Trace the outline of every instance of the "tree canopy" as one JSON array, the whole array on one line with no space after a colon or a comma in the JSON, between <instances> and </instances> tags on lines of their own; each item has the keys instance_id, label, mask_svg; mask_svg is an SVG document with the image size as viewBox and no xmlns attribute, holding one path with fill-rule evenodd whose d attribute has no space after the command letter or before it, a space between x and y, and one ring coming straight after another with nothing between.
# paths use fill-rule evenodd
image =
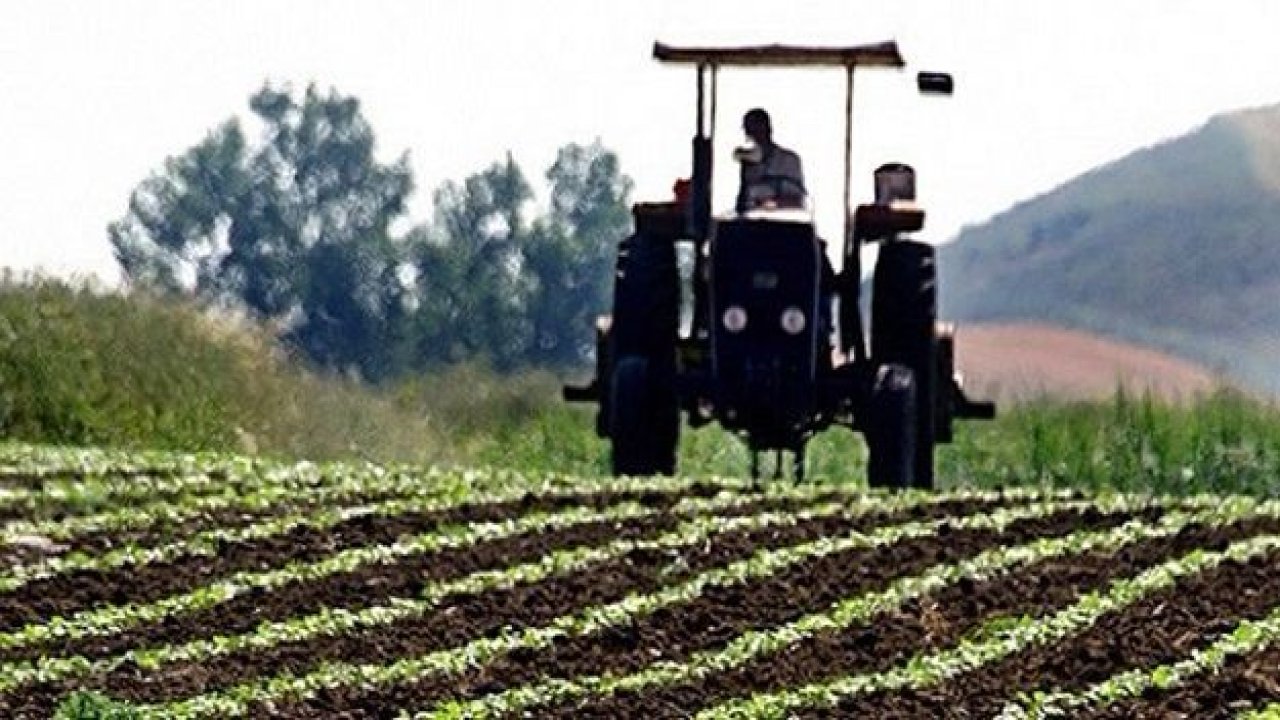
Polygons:
<instances>
[{"instance_id":1,"label":"tree canopy","mask_svg":"<svg viewBox=\"0 0 1280 720\"><path fill-rule=\"evenodd\" d=\"M238 307L280 328L281 338L317 365L377 380L443 363L482 358L503 369L534 365L563 368L589 360L592 316L606 308L615 242L627 231L631 181L622 174L617 156L599 143L564 145L546 174L548 198L545 209L537 212L534 189L511 155L460 182L446 182L434 191L433 220L397 235L392 230L404 217L414 182L406 153L390 164L377 161L374 133L354 98L309 87L301 97L268 85L250 97L249 106L264 127L258 142L250 142L237 118L228 120L180 156L173 157L132 192L126 216L108 227L109 237L128 283L158 292L189 295L208 303Z\"/></svg>"}]
</instances>

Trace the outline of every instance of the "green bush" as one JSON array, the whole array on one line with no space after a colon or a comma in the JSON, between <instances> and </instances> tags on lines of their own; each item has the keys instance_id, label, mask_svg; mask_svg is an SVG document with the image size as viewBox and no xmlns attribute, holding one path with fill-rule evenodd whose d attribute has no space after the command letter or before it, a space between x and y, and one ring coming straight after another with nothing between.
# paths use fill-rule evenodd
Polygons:
<instances>
[{"instance_id":1,"label":"green bush","mask_svg":"<svg viewBox=\"0 0 1280 720\"><path fill-rule=\"evenodd\" d=\"M427 461L447 458L450 445L432 431L428 423L354 381L312 374L284 355L265 330L228 317L217 317L194 307L137 294L127 295L51 280L17 280L7 276L0 281L0 432L4 437L37 442L195 450L229 450L322 458L360 456L389 460Z\"/></svg>"}]
</instances>

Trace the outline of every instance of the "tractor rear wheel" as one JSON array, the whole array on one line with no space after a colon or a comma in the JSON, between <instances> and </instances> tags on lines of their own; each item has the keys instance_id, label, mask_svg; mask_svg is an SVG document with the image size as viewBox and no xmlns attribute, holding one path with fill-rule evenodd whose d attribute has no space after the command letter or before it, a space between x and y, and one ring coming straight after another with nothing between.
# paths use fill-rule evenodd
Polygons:
<instances>
[{"instance_id":1,"label":"tractor rear wheel","mask_svg":"<svg viewBox=\"0 0 1280 720\"><path fill-rule=\"evenodd\" d=\"M936 434L937 352L935 329L937 314L937 281L934 247L922 242L898 240L884 243L881 247L873 282L871 341L873 362L882 365L898 364L909 368L914 376L915 411L914 486L932 489L934 482L934 451Z\"/></svg>"},{"instance_id":2,"label":"tractor rear wheel","mask_svg":"<svg viewBox=\"0 0 1280 720\"><path fill-rule=\"evenodd\" d=\"M622 241L619 246L615 278L612 330L615 357L638 355L659 360L668 357L674 359L679 316L680 290L675 245L671 240L638 233Z\"/></svg>"},{"instance_id":3,"label":"tractor rear wheel","mask_svg":"<svg viewBox=\"0 0 1280 720\"><path fill-rule=\"evenodd\" d=\"M884 487L903 489L912 487L915 469L917 432L916 417L916 387L912 370L902 365L886 365L879 367L870 393L869 420L864 430L869 452L868 467L868 485L873 488Z\"/></svg>"},{"instance_id":4,"label":"tractor rear wheel","mask_svg":"<svg viewBox=\"0 0 1280 720\"><path fill-rule=\"evenodd\" d=\"M610 338L614 366L610 373L606 407L609 435L613 444L613 473L621 475L674 475L680 427L675 360L680 294L675 245L671 239L637 233L620 243L616 271L613 314Z\"/></svg>"},{"instance_id":5,"label":"tractor rear wheel","mask_svg":"<svg viewBox=\"0 0 1280 720\"><path fill-rule=\"evenodd\" d=\"M674 474L679 425L678 409L674 400L673 379L645 358L637 355L626 355L616 359L610 384L611 394L609 405L611 411L610 424L612 447L612 470L615 475L645 476Z\"/></svg>"}]
</instances>

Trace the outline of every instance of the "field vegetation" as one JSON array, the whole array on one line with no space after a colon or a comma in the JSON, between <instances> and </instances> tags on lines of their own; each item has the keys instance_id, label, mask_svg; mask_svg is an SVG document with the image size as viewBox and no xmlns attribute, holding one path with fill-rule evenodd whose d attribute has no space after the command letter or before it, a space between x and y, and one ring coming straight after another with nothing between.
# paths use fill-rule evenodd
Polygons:
<instances>
[{"instance_id":1,"label":"field vegetation","mask_svg":"<svg viewBox=\"0 0 1280 720\"><path fill-rule=\"evenodd\" d=\"M136 449L215 450L297 459L360 458L383 462L435 463L599 475L607 469L607 445L594 436L592 412L559 401L559 379L550 372L497 373L480 363L462 364L378 388L308 369L250 323L215 317L190 306L101 292L51 281L21 282L12 279L0 285L0 430L6 437L40 443L99 445ZM1120 390L1106 402L1074 402L1041 397L1006 406L995 423L960 424L956 443L938 453L941 482L947 486L995 487L1024 484L1169 493L1228 492L1275 494L1280 473L1280 411L1273 403L1225 387L1179 404ZM684 432L681 451L682 469L693 475L741 475L748 464L744 445L714 427ZM866 452L860 438L845 430L831 430L812 442L809 475L823 483L860 484Z\"/></svg>"},{"instance_id":2,"label":"field vegetation","mask_svg":"<svg viewBox=\"0 0 1280 720\"><path fill-rule=\"evenodd\" d=\"M0 447L0 553L0 712L15 718L413 717L422 718L647 716L729 718L937 716L944 708L977 717L1163 717L1173 708L1213 708L1225 695L1236 699L1229 714L1264 713L1280 699L1271 678L1280 635L1280 506L1277 501L1221 494L1162 496L1033 489L882 493L845 485L753 484L726 478L598 479L560 474L388 467L366 463L286 463L215 453L132 452L8 444Z\"/></svg>"},{"instance_id":3,"label":"field vegetation","mask_svg":"<svg viewBox=\"0 0 1280 720\"><path fill-rule=\"evenodd\" d=\"M890 494L863 489L863 443L846 430L818 437L811 453L812 483L744 481L744 447L714 427L684 433L682 477L603 479L608 447L593 435L591 413L558 401L558 378L548 373L501 374L474 363L376 388L308 370L252 325L184 306L48 282L10 283L0 293L3 430L0 460L0 716L20 718L414 717L811 717L922 717L953 709L981 717L1161 717L1236 702L1225 717L1273 716L1280 698L1273 680L1280 640L1280 507L1274 497L1280 464L1280 412L1268 402L1226 388L1180 404L1120 391L1109 402L1028 401L1009 407L995 423L962 426L955 444L939 451L940 491Z\"/></svg>"}]
</instances>

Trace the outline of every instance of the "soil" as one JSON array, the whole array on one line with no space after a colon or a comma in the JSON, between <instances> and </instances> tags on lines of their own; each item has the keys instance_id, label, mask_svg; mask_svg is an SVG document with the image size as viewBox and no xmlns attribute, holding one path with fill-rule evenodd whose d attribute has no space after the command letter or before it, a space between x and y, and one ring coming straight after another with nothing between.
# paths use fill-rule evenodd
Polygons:
<instances>
[{"instance_id":1,"label":"soil","mask_svg":"<svg viewBox=\"0 0 1280 720\"><path fill-rule=\"evenodd\" d=\"M709 568L742 559L764 547L778 547L887 524L976 512L987 505L957 500L891 514L873 513L858 517L830 517L767 530L727 533L678 555L682 562L673 566L671 554L641 551L581 574L446 603L421 621L361 635L284 646L271 652L243 653L165 669L159 676L124 667L106 677L60 686L30 687L11 700L13 710L38 713L53 707L71 687L98 686L116 697L153 701L204 691L263 673L275 674L288 669L304 670L324 658L385 660L399 653L419 654L465 642L507 625L535 625L590 605L615 601L633 592L649 592ZM324 607L363 607L397 596L412 596L426 583L532 560L554 549L603 544L618 537L651 537L671 528L679 518L664 516L639 521L574 528L570 530L511 539L370 568L316 582L290 586L274 592L238 598L210 610L106 638L87 639L60 645L26 649L24 655L77 653L95 658L132 648L172 644L215 634L224 635L246 632L262 622L297 616ZM0 710L5 710L5 699L0 696Z\"/></svg>"},{"instance_id":2,"label":"soil","mask_svg":"<svg viewBox=\"0 0 1280 720\"><path fill-rule=\"evenodd\" d=\"M927 716L965 718L994 716L1020 692L1038 689L1081 689L1134 667L1153 667L1183 658L1246 618L1265 616L1280 596L1280 553L1248 563L1225 563L1218 568L1189 579L1168 590L1158 592L1120 612L1106 615L1088 631L1045 646L1026 650L927 690L876 694L841 704L840 712L853 717L914 718ZM830 717L829 713L816 711L801 717Z\"/></svg>"},{"instance_id":3,"label":"soil","mask_svg":"<svg viewBox=\"0 0 1280 720\"><path fill-rule=\"evenodd\" d=\"M1082 524L1104 526L1125 521L1127 516L1065 513L1045 520L1030 520L1013 524L1002 534L994 531L953 529L946 526L939 536L906 541L882 548L848 551L808 561L769 579L743 586L709 588L703 596L688 605L662 610L629 627L616 628L603 634L564 641L545 653L517 653L461 677L436 677L417 684L368 694L346 690L327 693L318 701L295 711L277 711L280 717L309 717L318 712L351 713L351 717L378 717L378 707L424 707L445 699L466 699L546 678L542 671L552 667L551 677L563 677L633 670L656 660L680 660L699 650L719 645L748 629L778 625L823 608L841 598L877 586L888 579L976 553L996 543L1022 542L1032 538L1070 533ZM347 642L341 650L361 662L387 645L385 638L369 638L366 645ZM418 652L418 648L402 647L397 652ZM667 586L679 580L667 578Z\"/></svg>"},{"instance_id":4,"label":"soil","mask_svg":"<svg viewBox=\"0 0 1280 720\"><path fill-rule=\"evenodd\" d=\"M679 661L723 646L745 631L779 626L938 563L957 561L998 545L1117 525L1133 516L1090 511L1016 523L1002 532L945 528L939 535L809 560L772 577L729 588L709 588L701 597L601 633L562 640L543 650L511 653L463 675L372 691L351 687L323 691L308 699L252 708L251 717L314 718L389 718L448 699L468 699L551 678L631 672L661 660ZM147 671L127 663L106 674L26 687L0 697L0 717L48 718L67 692L94 688L124 701L163 702L286 672L303 673L327 660L381 664L461 645L511 627L535 627L582 609L661 589L757 552L917 519L969 515L1004 504L955 501L892 514L820 518L785 527L727 533L681 551L642 551L576 573L506 590L448 599L423 617L337 638L321 638ZM1134 543L1120 551L1056 558L981 581L962 581L858 626L817 634L781 653L691 683L531 710L528 716L576 718L682 718L729 699L899 666L917 654L950 647L982 624L1003 617L1053 613L1090 591L1196 548L1220 549L1235 540L1280 531L1280 521L1262 519L1222 528L1191 527L1171 538ZM1280 552L1249 563L1227 563L1102 619L1084 633L1022 652L923 691L901 691L848 699L836 708L801 712L795 717L957 718L990 717L1023 691L1083 688L1124 670L1173 662L1206 645L1244 619L1265 616L1280 599ZM593 523L418 556L236 598L213 608L112 635L0 652L0 661L63 655L106 657L128 650L246 632L265 622L305 615L323 607L355 609L418 594L425 585L537 559L553 551L602 545L618 538L652 538L672 528L683 518L660 512L651 517L615 523ZM421 533L444 522L478 521L583 503L601 507L627 498L602 495L562 500L530 497L520 504L460 508L447 517L362 518L321 533L303 531L271 542L235 544L216 558L190 558L168 565L103 575L74 574L0 597L0 629L111 602L143 602L203 584L237 569L259 569L327 555L338 549L388 542L404 532ZM1242 709L1280 700L1280 648L1232 660L1220 673L1204 675L1173 691L1155 693L1093 712L1093 718L1232 717ZM724 512L727 516L801 507L797 501L773 501ZM661 510L679 498L657 493L636 498ZM1160 515L1153 509L1140 515L1149 521Z\"/></svg>"},{"instance_id":5,"label":"soil","mask_svg":"<svg viewBox=\"0 0 1280 720\"><path fill-rule=\"evenodd\" d=\"M281 502L265 509L249 509L242 507L226 507L204 511L184 519L172 517L158 516L156 522L140 527L88 532L60 541L70 551L98 553L131 544L142 546L161 544L211 529L232 529L245 526L275 516L293 513L303 513L324 508L332 508L374 503L395 498L396 494L383 492L353 496L339 503L318 503L304 494L295 502ZM48 519L59 521L81 514L73 512L60 515L56 514Z\"/></svg>"},{"instance_id":6,"label":"soil","mask_svg":"<svg viewBox=\"0 0 1280 720\"><path fill-rule=\"evenodd\" d=\"M1069 605L1079 594L1102 586L1109 581L1194 549L1280 528L1280 521L1243 523L1226 529L1190 528L1172 538L1139 542L1114 553L1093 553L1049 560L980 582L964 581L903 606L900 610L839 632L821 633L779 656L763 657L737 670L710 676L701 681L646 693L643 699L626 693L574 710L579 716L602 717L646 704L654 717L677 717L691 709L713 705L733 698L819 682L841 675L884 671L907 661L915 654L952 646L967 632L990 619L1048 612Z\"/></svg>"},{"instance_id":7,"label":"soil","mask_svg":"<svg viewBox=\"0 0 1280 720\"><path fill-rule=\"evenodd\" d=\"M0 651L0 662L48 654L78 654L96 658L136 647L183 642L215 632L226 634L245 632L262 622L281 620L327 607L359 607L402 595L413 596L427 583L456 579L471 572L493 569L534 560L558 548L603 544L615 538L647 536L674 527L675 517L658 516L621 523L609 522L589 523L544 533L519 536L465 547L403 557L389 564L364 566L352 572L340 573L310 582L289 583L271 592L250 591L202 611L171 617L167 621L104 637L72 640ZM264 560L262 567L279 567L282 554L277 553ZM163 597L168 593L154 591L154 585L146 587L147 595ZM126 598L127 587L118 591Z\"/></svg>"},{"instance_id":8,"label":"soil","mask_svg":"<svg viewBox=\"0 0 1280 720\"><path fill-rule=\"evenodd\" d=\"M147 603L238 572L270 569L288 562L311 562L349 548L389 543L406 534L423 534L446 526L475 522L498 521L540 511L553 511L576 505L601 508L627 500L637 500L655 509L664 509L680 499L673 495L631 493L572 497L534 498L502 503L466 505L436 513L410 513L394 516L363 515L324 529L302 526L280 536L241 543L224 543L217 555L186 557L166 562L101 571L80 571L38 580L0 596L0 631L104 604ZM204 521L197 520L167 535L169 542L208 527Z\"/></svg>"},{"instance_id":9,"label":"soil","mask_svg":"<svg viewBox=\"0 0 1280 720\"><path fill-rule=\"evenodd\" d=\"M1089 720L1161 720L1177 717L1229 720L1249 709L1255 709L1280 700L1280 648L1273 648L1250 655L1231 658L1218 672L1205 673L1177 688L1170 691L1150 690L1142 697L1112 705L1097 711L1081 715Z\"/></svg>"}]
</instances>

